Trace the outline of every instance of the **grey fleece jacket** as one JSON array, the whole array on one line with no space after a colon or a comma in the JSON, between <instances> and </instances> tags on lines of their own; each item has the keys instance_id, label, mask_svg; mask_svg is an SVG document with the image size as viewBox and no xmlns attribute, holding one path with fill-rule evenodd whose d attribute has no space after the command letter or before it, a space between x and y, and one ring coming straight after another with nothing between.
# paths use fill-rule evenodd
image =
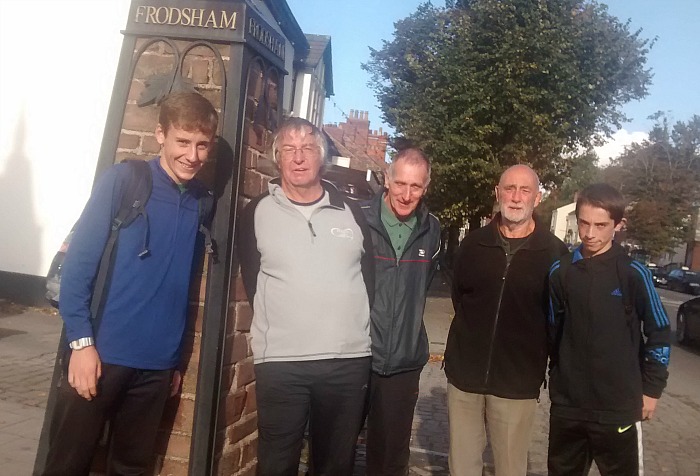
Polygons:
<instances>
[{"instance_id":1,"label":"grey fleece jacket","mask_svg":"<svg viewBox=\"0 0 700 476\"><path fill-rule=\"evenodd\" d=\"M272 180L268 191L250 202L242 212L238 248L244 286L254 312L251 334L254 362L299 361L371 356L369 329L370 302L373 295L374 277L371 240L362 212L353 204L347 203L333 186L323 182L329 199L313 212L309 220L287 199L277 180Z\"/></svg>"}]
</instances>

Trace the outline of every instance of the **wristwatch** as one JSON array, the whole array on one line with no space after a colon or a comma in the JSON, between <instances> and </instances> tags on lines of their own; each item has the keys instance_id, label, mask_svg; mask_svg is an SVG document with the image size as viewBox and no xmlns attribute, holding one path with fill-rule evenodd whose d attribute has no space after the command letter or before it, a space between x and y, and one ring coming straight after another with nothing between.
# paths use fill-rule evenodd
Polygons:
<instances>
[{"instance_id":1,"label":"wristwatch","mask_svg":"<svg viewBox=\"0 0 700 476\"><path fill-rule=\"evenodd\" d=\"M94 345L94 341L92 337L84 337L73 341L69 343L69 347L73 350L80 350L86 347L92 346Z\"/></svg>"}]
</instances>

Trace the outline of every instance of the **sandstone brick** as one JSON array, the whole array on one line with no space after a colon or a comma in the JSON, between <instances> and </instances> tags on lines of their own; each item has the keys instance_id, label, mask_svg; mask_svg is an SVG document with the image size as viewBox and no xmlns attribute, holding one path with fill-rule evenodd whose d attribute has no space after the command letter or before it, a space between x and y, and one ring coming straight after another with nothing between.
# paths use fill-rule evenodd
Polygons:
<instances>
[{"instance_id":1,"label":"sandstone brick","mask_svg":"<svg viewBox=\"0 0 700 476\"><path fill-rule=\"evenodd\" d=\"M245 466L243 460L241 463L242 469L237 472L234 476L255 476L257 469L257 459L254 459Z\"/></svg>"},{"instance_id":2,"label":"sandstone brick","mask_svg":"<svg viewBox=\"0 0 700 476\"><path fill-rule=\"evenodd\" d=\"M116 154L115 163L120 163L124 161L131 160L143 160L147 158L146 156L142 156L137 154L133 152L117 152Z\"/></svg>"},{"instance_id":3,"label":"sandstone brick","mask_svg":"<svg viewBox=\"0 0 700 476\"><path fill-rule=\"evenodd\" d=\"M212 104L219 113L221 118L223 116L222 111L222 97L221 87L210 89L205 89L199 90L200 94L201 94L212 103Z\"/></svg>"},{"instance_id":4,"label":"sandstone brick","mask_svg":"<svg viewBox=\"0 0 700 476\"><path fill-rule=\"evenodd\" d=\"M241 448L241 463L242 465L248 462L251 462L255 460L257 456L257 451L258 439L256 438L248 441L243 444Z\"/></svg>"},{"instance_id":5,"label":"sandstone brick","mask_svg":"<svg viewBox=\"0 0 700 476\"><path fill-rule=\"evenodd\" d=\"M134 70L134 78L145 80L152 76L172 72L176 65L174 56L170 55L151 54L145 53L140 57Z\"/></svg>"},{"instance_id":6,"label":"sandstone brick","mask_svg":"<svg viewBox=\"0 0 700 476\"><path fill-rule=\"evenodd\" d=\"M152 155L159 154L160 150L160 145L157 141L154 135L144 135L142 141L141 148L143 153L152 154Z\"/></svg>"},{"instance_id":7,"label":"sandstone brick","mask_svg":"<svg viewBox=\"0 0 700 476\"><path fill-rule=\"evenodd\" d=\"M251 414L240 417L242 418L232 425L227 431L228 440L235 444L257 431L257 414Z\"/></svg>"},{"instance_id":8,"label":"sandstone brick","mask_svg":"<svg viewBox=\"0 0 700 476\"><path fill-rule=\"evenodd\" d=\"M257 172L250 170L246 170L244 173L244 182L243 191L246 196L251 197L255 197L262 193L263 189L263 179L262 175Z\"/></svg>"},{"instance_id":9,"label":"sandstone brick","mask_svg":"<svg viewBox=\"0 0 700 476\"><path fill-rule=\"evenodd\" d=\"M258 157L260 156L259 152L254 149L250 148L245 148L245 154L246 162L245 164L246 168L257 168L257 163Z\"/></svg>"},{"instance_id":10,"label":"sandstone brick","mask_svg":"<svg viewBox=\"0 0 700 476\"><path fill-rule=\"evenodd\" d=\"M235 364L231 364L229 365L224 365L222 370L221 379L221 387L223 392L231 392L237 389L232 388L232 384L234 379L235 373Z\"/></svg>"},{"instance_id":11,"label":"sandstone brick","mask_svg":"<svg viewBox=\"0 0 700 476\"><path fill-rule=\"evenodd\" d=\"M263 89L263 72L262 67L259 62L255 62L249 69L248 83L247 92L248 96L257 99L261 97Z\"/></svg>"},{"instance_id":12,"label":"sandstone brick","mask_svg":"<svg viewBox=\"0 0 700 476\"><path fill-rule=\"evenodd\" d=\"M188 358L190 362L199 362L200 351L201 347L201 334L186 334L183 340L182 349L183 361L182 359L183 365L186 365L184 359Z\"/></svg>"},{"instance_id":13,"label":"sandstone brick","mask_svg":"<svg viewBox=\"0 0 700 476\"><path fill-rule=\"evenodd\" d=\"M191 51L183 62L183 74L194 83L205 85L209 83L209 61L206 59L198 58L191 56Z\"/></svg>"},{"instance_id":14,"label":"sandstone brick","mask_svg":"<svg viewBox=\"0 0 700 476\"><path fill-rule=\"evenodd\" d=\"M189 458L191 443L191 437L189 436L160 431L158 435L156 446L156 451L161 455L185 459Z\"/></svg>"},{"instance_id":15,"label":"sandstone brick","mask_svg":"<svg viewBox=\"0 0 700 476\"><path fill-rule=\"evenodd\" d=\"M248 395L245 389L239 389L234 392L228 394L223 398L221 399L219 413L219 427L227 427L233 424L240 419L246 404L247 395Z\"/></svg>"},{"instance_id":16,"label":"sandstone brick","mask_svg":"<svg viewBox=\"0 0 700 476\"><path fill-rule=\"evenodd\" d=\"M246 386L246 390L247 394L244 407L243 414L246 415L253 413L257 411L256 386L256 382L252 382L252 383Z\"/></svg>"},{"instance_id":17,"label":"sandstone brick","mask_svg":"<svg viewBox=\"0 0 700 476\"><path fill-rule=\"evenodd\" d=\"M121 133L119 139L118 148L123 149L137 149L141 141L141 137L138 135L125 133Z\"/></svg>"},{"instance_id":18,"label":"sandstone brick","mask_svg":"<svg viewBox=\"0 0 700 476\"><path fill-rule=\"evenodd\" d=\"M251 382L255 380L254 366L252 357L247 357L246 359L235 364L235 372L233 384L233 388L240 388Z\"/></svg>"},{"instance_id":19,"label":"sandstone brick","mask_svg":"<svg viewBox=\"0 0 700 476\"><path fill-rule=\"evenodd\" d=\"M258 172L268 176L277 176L278 172L277 166L266 156L261 155L258 160L257 168Z\"/></svg>"},{"instance_id":20,"label":"sandstone brick","mask_svg":"<svg viewBox=\"0 0 700 476\"><path fill-rule=\"evenodd\" d=\"M196 358L190 354L184 354L180 365L182 378L182 385L181 392L184 394L189 394L191 395L196 393L199 368L199 356Z\"/></svg>"},{"instance_id":21,"label":"sandstone brick","mask_svg":"<svg viewBox=\"0 0 700 476\"><path fill-rule=\"evenodd\" d=\"M234 301L247 301L247 296L241 275L238 273L232 281L232 284L230 292ZM242 209L243 205L239 204L239 210Z\"/></svg>"},{"instance_id":22,"label":"sandstone brick","mask_svg":"<svg viewBox=\"0 0 700 476\"><path fill-rule=\"evenodd\" d=\"M221 87L224 85L224 81L226 77L226 73L229 69L229 58L222 58L223 62L223 65L216 59L212 61L212 72L211 81L215 86Z\"/></svg>"},{"instance_id":23,"label":"sandstone brick","mask_svg":"<svg viewBox=\"0 0 700 476\"><path fill-rule=\"evenodd\" d=\"M154 105L142 107L141 108L134 104L127 104L126 106L123 125L123 129L125 129L150 133L154 131L158 120L158 110Z\"/></svg>"},{"instance_id":24,"label":"sandstone brick","mask_svg":"<svg viewBox=\"0 0 700 476\"><path fill-rule=\"evenodd\" d=\"M159 472L158 471L159 476L189 476L189 460L173 459L175 458L165 457L162 462L162 465Z\"/></svg>"},{"instance_id":25,"label":"sandstone brick","mask_svg":"<svg viewBox=\"0 0 700 476\"><path fill-rule=\"evenodd\" d=\"M235 330L237 331L246 332L250 331L251 326L253 317L253 309L247 301L240 301L236 303L235 322Z\"/></svg>"},{"instance_id":26,"label":"sandstone brick","mask_svg":"<svg viewBox=\"0 0 700 476\"><path fill-rule=\"evenodd\" d=\"M240 448L230 448L228 451L224 451L217 462L215 468L215 474L222 476L230 476L238 471L240 467L240 456L241 452Z\"/></svg>"},{"instance_id":27,"label":"sandstone brick","mask_svg":"<svg viewBox=\"0 0 700 476\"><path fill-rule=\"evenodd\" d=\"M226 337L224 352L224 363L236 363L244 360L247 355L247 342L245 334L238 332Z\"/></svg>"},{"instance_id":28,"label":"sandstone brick","mask_svg":"<svg viewBox=\"0 0 700 476\"><path fill-rule=\"evenodd\" d=\"M167 422L172 422L172 430L188 434L191 434L194 414L194 400L180 396L176 397L170 398L166 404L164 415L164 420Z\"/></svg>"},{"instance_id":29,"label":"sandstone brick","mask_svg":"<svg viewBox=\"0 0 700 476\"><path fill-rule=\"evenodd\" d=\"M141 95L145 89L145 85L143 80L133 79L131 83L130 89L129 91L127 101L138 101Z\"/></svg>"},{"instance_id":30,"label":"sandstone brick","mask_svg":"<svg viewBox=\"0 0 700 476\"><path fill-rule=\"evenodd\" d=\"M257 109L257 102L254 97L248 96L245 101L245 105L244 118L252 122L255 117L255 113Z\"/></svg>"}]
</instances>

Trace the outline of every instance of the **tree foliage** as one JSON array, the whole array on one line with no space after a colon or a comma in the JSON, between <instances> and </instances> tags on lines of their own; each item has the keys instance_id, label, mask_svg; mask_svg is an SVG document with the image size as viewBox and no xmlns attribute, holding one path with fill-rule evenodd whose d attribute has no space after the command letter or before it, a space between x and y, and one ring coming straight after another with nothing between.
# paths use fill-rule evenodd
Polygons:
<instances>
[{"instance_id":1,"label":"tree foliage","mask_svg":"<svg viewBox=\"0 0 700 476\"><path fill-rule=\"evenodd\" d=\"M493 200L492 188L504 166L527 162L539 173L543 184L558 185L572 167L571 150L586 149L626 120L619 108L630 100L645 97L651 76L645 65L650 42L607 13L606 7L591 0L449 0L443 9L424 3L410 16L396 23L393 40L385 42L380 50L371 49L370 61L362 66L372 75L372 86L383 111L383 119L401 135L420 145L434 159L433 184L428 198L432 207L447 224L489 215Z\"/></svg>"},{"instance_id":2,"label":"tree foliage","mask_svg":"<svg viewBox=\"0 0 700 476\"><path fill-rule=\"evenodd\" d=\"M700 116L695 115L687 122L679 121L670 128L667 118L661 114L656 114L657 123L649 135L649 140L631 146L606 169L606 180L619 187L631 204L627 214L628 222L628 237L636 241L655 257L673 249L688 238L691 216L700 199Z\"/></svg>"}]
</instances>

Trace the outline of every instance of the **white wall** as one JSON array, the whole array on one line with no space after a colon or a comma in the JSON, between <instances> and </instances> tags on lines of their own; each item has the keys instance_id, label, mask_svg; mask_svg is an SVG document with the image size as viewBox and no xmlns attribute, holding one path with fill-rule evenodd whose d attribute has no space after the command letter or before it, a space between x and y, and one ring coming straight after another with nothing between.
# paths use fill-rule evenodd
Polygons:
<instances>
[{"instance_id":1,"label":"white wall","mask_svg":"<svg viewBox=\"0 0 700 476\"><path fill-rule=\"evenodd\" d=\"M122 41L120 30L125 29L129 6L129 0L0 0L0 222L3 228L0 250L0 270L33 275L45 275L55 252L81 211L92 184Z\"/></svg>"}]
</instances>

